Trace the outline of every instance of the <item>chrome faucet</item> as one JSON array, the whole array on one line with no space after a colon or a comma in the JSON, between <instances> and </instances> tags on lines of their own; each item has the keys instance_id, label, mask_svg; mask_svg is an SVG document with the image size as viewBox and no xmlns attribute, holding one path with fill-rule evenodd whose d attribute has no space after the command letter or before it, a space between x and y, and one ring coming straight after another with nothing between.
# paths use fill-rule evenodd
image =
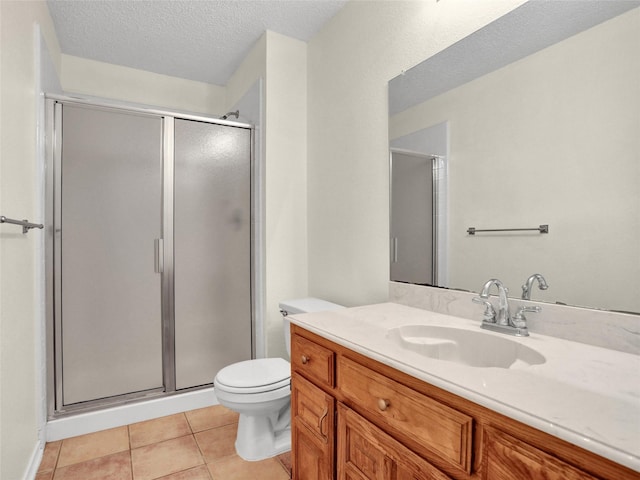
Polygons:
<instances>
[{"instance_id":1,"label":"chrome faucet","mask_svg":"<svg viewBox=\"0 0 640 480\"><path fill-rule=\"evenodd\" d=\"M511 317L508 302L508 290L499 279L491 279L485 283L480 294L480 298L487 300L489 299L489 292L492 286L496 285L498 289L499 301L499 307L494 322L500 325L511 325Z\"/></svg>"},{"instance_id":2,"label":"chrome faucet","mask_svg":"<svg viewBox=\"0 0 640 480\"><path fill-rule=\"evenodd\" d=\"M516 336L529 336L524 312L537 312L541 311L541 307L537 306L520 306L512 319L508 302L508 290L499 279L491 279L484 284L479 297L472 298L472 302L483 304L485 307L481 328ZM497 311L489 300L489 291L494 284L498 289L499 302Z\"/></svg>"},{"instance_id":3,"label":"chrome faucet","mask_svg":"<svg viewBox=\"0 0 640 480\"><path fill-rule=\"evenodd\" d=\"M538 282L538 286L540 290L544 290L548 289L548 285L544 277L540 274L537 273L530 276L526 281L524 285L522 285L522 299L526 300L530 300L531 296L531 291L533 286L533 282L537 280Z\"/></svg>"}]
</instances>

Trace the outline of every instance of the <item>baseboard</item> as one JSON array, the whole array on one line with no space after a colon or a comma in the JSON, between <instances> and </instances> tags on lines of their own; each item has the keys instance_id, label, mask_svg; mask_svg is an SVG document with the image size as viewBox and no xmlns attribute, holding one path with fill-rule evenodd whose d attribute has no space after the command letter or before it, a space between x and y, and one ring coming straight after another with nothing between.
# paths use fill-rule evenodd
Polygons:
<instances>
[{"instance_id":1,"label":"baseboard","mask_svg":"<svg viewBox=\"0 0 640 480\"><path fill-rule=\"evenodd\" d=\"M42 460L44 449L44 445L38 440L30 457L30 459L24 474L23 479L26 480L34 480Z\"/></svg>"},{"instance_id":2,"label":"baseboard","mask_svg":"<svg viewBox=\"0 0 640 480\"><path fill-rule=\"evenodd\" d=\"M143 421L155 418L218 404L213 388L205 389L146 401L137 403L118 406L98 411L80 414L48 421L46 427L46 441L49 442Z\"/></svg>"}]
</instances>

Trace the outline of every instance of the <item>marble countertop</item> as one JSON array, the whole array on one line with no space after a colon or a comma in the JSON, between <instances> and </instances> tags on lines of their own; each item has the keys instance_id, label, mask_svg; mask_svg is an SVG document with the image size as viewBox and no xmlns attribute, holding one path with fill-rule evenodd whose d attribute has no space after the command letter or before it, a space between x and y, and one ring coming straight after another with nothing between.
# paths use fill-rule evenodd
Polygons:
<instances>
[{"instance_id":1,"label":"marble countertop","mask_svg":"<svg viewBox=\"0 0 640 480\"><path fill-rule=\"evenodd\" d=\"M391 303L385 303L326 312L290 315L292 322L327 339L436 386L640 472L640 356L532 333L529 337L521 338L480 330L480 320L474 321ZM387 337L388 330L405 325L433 325L468 329L508 338L533 348L546 358L545 363L511 369L474 367L431 358L405 349Z\"/></svg>"}]
</instances>

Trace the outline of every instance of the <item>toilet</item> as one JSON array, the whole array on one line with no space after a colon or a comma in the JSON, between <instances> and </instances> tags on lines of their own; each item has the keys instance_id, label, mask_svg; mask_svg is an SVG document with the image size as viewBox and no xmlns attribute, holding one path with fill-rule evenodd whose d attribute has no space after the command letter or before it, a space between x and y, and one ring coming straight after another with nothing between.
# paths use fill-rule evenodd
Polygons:
<instances>
[{"instance_id":1,"label":"toilet","mask_svg":"<svg viewBox=\"0 0 640 480\"><path fill-rule=\"evenodd\" d=\"M272 457L290 450L291 446L290 383L291 377L290 362L281 358L264 358L238 362L223 368L217 374L214 381L214 391L220 404L239 413L239 422L235 446L237 454L245 460L256 461ZM290 355L290 323L286 316L290 314L307 313L340 309L345 307L327 301L315 298L305 298L280 302L280 310L283 316L283 325L287 354Z\"/></svg>"}]
</instances>

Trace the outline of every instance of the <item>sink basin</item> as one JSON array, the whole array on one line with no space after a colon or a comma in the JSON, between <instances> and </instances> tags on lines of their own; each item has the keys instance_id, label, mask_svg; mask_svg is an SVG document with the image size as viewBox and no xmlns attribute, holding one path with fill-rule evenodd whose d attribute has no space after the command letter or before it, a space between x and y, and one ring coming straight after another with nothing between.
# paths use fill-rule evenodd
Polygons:
<instances>
[{"instance_id":1,"label":"sink basin","mask_svg":"<svg viewBox=\"0 0 640 480\"><path fill-rule=\"evenodd\" d=\"M408 325L391 329L387 333L387 338L404 349L418 353L427 357L456 363L473 367L518 368L545 363L545 357L535 350L510 338L484 332L448 327L424 325Z\"/></svg>"}]
</instances>

